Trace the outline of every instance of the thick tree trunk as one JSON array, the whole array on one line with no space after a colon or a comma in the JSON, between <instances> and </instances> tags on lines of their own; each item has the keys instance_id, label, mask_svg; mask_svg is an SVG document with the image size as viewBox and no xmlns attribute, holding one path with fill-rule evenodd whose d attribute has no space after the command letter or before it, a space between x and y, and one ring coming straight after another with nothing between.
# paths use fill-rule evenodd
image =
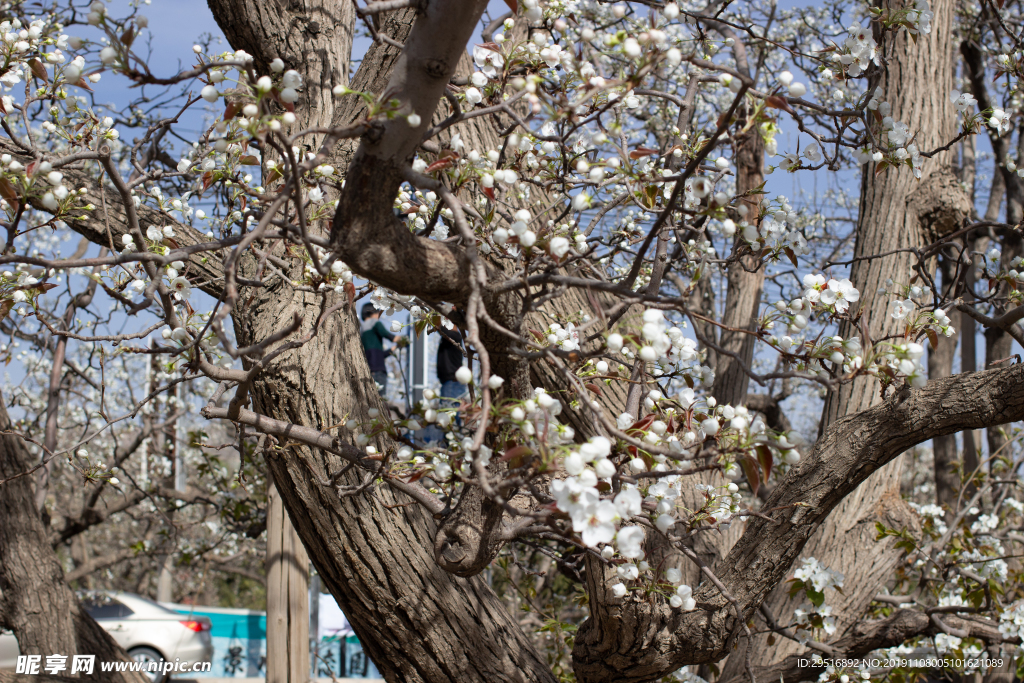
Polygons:
<instances>
[{"instance_id":1,"label":"thick tree trunk","mask_svg":"<svg viewBox=\"0 0 1024 683\"><path fill-rule=\"evenodd\" d=\"M283 502L325 586L334 595L387 681L553 681L550 671L499 600L479 577L463 581L437 567L432 552L435 523L421 508L386 487L347 498L318 482L345 464L330 453L292 446L267 449L265 457ZM283 356L253 384L252 397L256 411L287 422L324 428L353 419L369 423L369 407L382 408L362 353L358 325L351 309L329 315L310 343ZM305 320L300 335L308 332L319 312L342 301L332 293L324 297L292 290L288 282L278 280L257 291L243 315L235 316L236 331L241 345L265 338L297 312ZM282 39L253 18L269 12L244 9L248 3L232 2L211 3L235 8L233 15L214 8L218 19L247 12L248 28L221 24L233 46L257 51L263 45L268 55L284 53L274 42ZM381 93L386 88L398 51L375 43L367 53L351 85L355 89ZM380 30L399 42L406 42L416 14L412 9L382 14ZM358 117L361 106L350 96L325 120L343 126ZM347 168L356 147L347 142L338 146L331 160L337 169ZM361 484L364 474L357 470L339 480L342 486ZM315 35L310 51L326 50ZM380 438L375 444L382 452L393 445ZM300 117L313 116L301 107L297 111ZM309 19L298 15L293 20L300 25Z\"/></svg>"},{"instance_id":2,"label":"thick tree trunk","mask_svg":"<svg viewBox=\"0 0 1024 683\"><path fill-rule=\"evenodd\" d=\"M337 600L387 681L552 681L550 673L512 617L481 578L458 579L435 565L432 551L434 522L415 503L383 486L372 494L341 497L335 489L318 483L346 463L326 452L294 446L267 452L267 462L291 518L326 587ZM351 419L367 422L369 407L383 408L359 346L359 329L354 315L348 311L330 318L312 341L285 357L256 381L253 390L256 411L290 423L324 427ZM247 315L236 322L240 341L263 338L276 329L276 321L320 307L316 296L291 291L286 283L277 283L252 302ZM362 483L357 474L341 479L344 486ZM379 439L376 446L381 450L391 445Z\"/></svg>"},{"instance_id":3,"label":"thick tree trunk","mask_svg":"<svg viewBox=\"0 0 1024 683\"><path fill-rule=\"evenodd\" d=\"M333 86L348 85L355 20L355 3L343 0L208 0L209 7L233 49L243 49L254 57L254 68L260 74L270 74L270 62L279 57L288 69L294 69L302 73L304 88L296 109L301 110L305 127L330 127L334 122L336 105L339 101L332 93ZM315 151L323 137L321 133L310 146L311 151Z\"/></svg>"},{"instance_id":4,"label":"thick tree trunk","mask_svg":"<svg viewBox=\"0 0 1024 683\"><path fill-rule=\"evenodd\" d=\"M128 661L127 655L95 621L82 610L75 595L66 582L58 558L48 542L46 531L36 509L31 475L19 476L31 469L34 460L22 440L12 434L0 434L0 571L0 624L13 631L22 654L46 656L56 654L71 656L77 654L95 654L98 661ZM106 678L113 683L145 683L143 674L112 673ZM11 431L12 424L0 398L0 431Z\"/></svg>"}]
</instances>

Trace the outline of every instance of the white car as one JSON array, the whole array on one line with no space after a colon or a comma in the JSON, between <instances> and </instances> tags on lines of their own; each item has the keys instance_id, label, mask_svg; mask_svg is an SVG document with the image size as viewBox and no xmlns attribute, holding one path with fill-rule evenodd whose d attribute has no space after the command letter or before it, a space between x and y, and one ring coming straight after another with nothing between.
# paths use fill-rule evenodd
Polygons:
<instances>
[{"instance_id":1,"label":"white car","mask_svg":"<svg viewBox=\"0 0 1024 683\"><path fill-rule=\"evenodd\" d=\"M94 592L82 597L82 606L136 662L154 662L179 660L183 662L210 662L213 655L210 620L205 617L190 618L166 608L153 601L138 595L119 592ZM15 668L20 651L13 634L0 632L0 669ZM151 680L158 681L166 677L162 672L147 672Z\"/></svg>"}]
</instances>

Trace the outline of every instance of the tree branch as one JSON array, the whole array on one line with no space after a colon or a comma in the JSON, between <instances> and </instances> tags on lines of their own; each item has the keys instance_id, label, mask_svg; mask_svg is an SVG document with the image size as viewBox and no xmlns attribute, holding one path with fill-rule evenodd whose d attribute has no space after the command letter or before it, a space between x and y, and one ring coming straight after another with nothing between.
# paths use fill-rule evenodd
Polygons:
<instances>
[{"instance_id":1,"label":"tree branch","mask_svg":"<svg viewBox=\"0 0 1024 683\"><path fill-rule=\"evenodd\" d=\"M788 473L763 506L775 511L750 519L741 538L715 571L725 587L740 604L747 620L788 572L810 536L841 501L874 472L911 447L935 437L1024 419L1024 364L932 381L920 391L901 386L884 403L832 423L815 445L813 451ZM695 595L698 610L681 614L660 601L654 605L626 600L616 604L602 604L599 595L591 595L592 617L581 626L573 653L575 672L580 683L603 681L646 681L686 665L714 662L728 654L726 647L735 617L728 601L713 585L704 584Z\"/></svg>"}]
</instances>

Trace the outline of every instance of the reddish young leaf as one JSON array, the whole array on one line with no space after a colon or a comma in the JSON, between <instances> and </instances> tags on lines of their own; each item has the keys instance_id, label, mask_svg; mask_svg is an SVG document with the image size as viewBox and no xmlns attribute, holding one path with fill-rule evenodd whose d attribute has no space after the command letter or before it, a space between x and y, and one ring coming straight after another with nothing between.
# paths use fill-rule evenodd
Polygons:
<instances>
[{"instance_id":1,"label":"reddish young leaf","mask_svg":"<svg viewBox=\"0 0 1024 683\"><path fill-rule=\"evenodd\" d=\"M784 97L775 95L764 97L765 103L767 107L778 109L794 114L795 113Z\"/></svg>"},{"instance_id":2,"label":"reddish young leaf","mask_svg":"<svg viewBox=\"0 0 1024 683\"><path fill-rule=\"evenodd\" d=\"M50 82L45 68L40 60L36 59L31 59L28 63L34 76L45 83Z\"/></svg>"},{"instance_id":3,"label":"reddish young leaf","mask_svg":"<svg viewBox=\"0 0 1024 683\"><path fill-rule=\"evenodd\" d=\"M756 495L760 485L760 480L757 463L750 456L745 456L740 459L740 463L745 475L754 495Z\"/></svg>"},{"instance_id":4,"label":"reddish young leaf","mask_svg":"<svg viewBox=\"0 0 1024 683\"><path fill-rule=\"evenodd\" d=\"M226 121L232 119L240 113L242 108L239 103L228 101L225 108L224 119Z\"/></svg>"},{"instance_id":5,"label":"reddish young leaf","mask_svg":"<svg viewBox=\"0 0 1024 683\"><path fill-rule=\"evenodd\" d=\"M454 159L450 157L446 158L443 158L430 164L424 171L427 174L446 168L452 165Z\"/></svg>"},{"instance_id":6,"label":"reddish young leaf","mask_svg":"<svg viewBox=\"0 0 1024 683\"><path fill-rule=\"evenodd\" d=\"M17 211L20 206L19 197L15 188L11 182L6 178L0 178L0 195Z\"/></svg>"},{"instance_id":7,"label":"reddish young leaf","mask_svg":"<svg viewBox=\"0 0 1024 683\"><path fill-rule=\"evenodd\" d=\"M658 151L650 148L642 147L637 147L636 149L632 150L629 154L630 159L635 160L648 156L654 155L658 155Z\"/></svg>"},{"instance_id":8,"label":"reddish young leaf","mask_svg":"<svg viewBox=\"0 0 1024 683\"><path fill-rule=\"evenodd\" d=\"M344 289L347 296L349 307L353 307L355 302L355 298L356 292L355 286L352 282L348 282L344 284Z\"/></svg>"},{"instance_id":9,"label":"reddish young leaf","mask_svg":"<svg viewBox=\"0 0 1024 683\"><path fill-rule=\"evenodd\" d=\"M519 445L511 448L507 449L505 453L501 456L500 461L504 462L512 460L513 458L522 457L533 454L533 450L528 446L523 445Z\"/></svg>"},{"instance_id":10,"label":"reddish young leaf","mask_svg":"<svg viewBox=\"0 0 1024 683\"><path fill-rule=\"evenodd\" d=\"M645 429L653 423L655 419L655 415L651 414L639 420L632 425L627 431L637 430L641 430Z\"/></svg>"},{"instance_id":11,"label":"reddish young leaf","mask_svg":"<svg viewBox=\"0 0 1024 683\"><path fill-rule=\"evenodd\" d=\"M763 445L758 445L756 449L758 461L761 467L762 473L762 481L767 484L773 465L773 456L771 451L767 446Z\"/></svg>"},{"instance_id":12,"label":"reddish young leaf","mask_svg":"<svg viewBox=\"0 0 1024 683\"><path fill-rule=\"evenodd\" d=\"M595 394L599 396L603 393L601 389L597 384L593 383L586 383L585 386L588 390Z\"/></svg>"},{"instance_id":13,"label":"reddish young leaf","mask_svg":"<svg viewBox=\"0 0 1024 683\"><path fill-rule=\"evenodd\" d=\"M492 202L495 201L495 194L493 188L483 188L484 193Z\"/></svg>"},{"instance_id":14,"label":"reddish young leaf","mask_svg":"<svg viewBox=\"0 0 1024 683\"><path fill-rule=\"evenodd\" d=\"M518 14L518 7L517 0L505 0L506 4L514 15Z\"/></svg>"}]
</instances>

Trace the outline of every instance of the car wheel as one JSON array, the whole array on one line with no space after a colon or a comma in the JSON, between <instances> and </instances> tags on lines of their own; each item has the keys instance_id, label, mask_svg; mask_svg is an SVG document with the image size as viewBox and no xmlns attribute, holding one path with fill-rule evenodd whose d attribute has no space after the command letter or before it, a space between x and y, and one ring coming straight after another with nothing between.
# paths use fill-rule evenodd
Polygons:
<instances>
[{"instance_id":1,"label":"car wheel","mask_svg":"<svg viewBox=\"0 0 1024 683\"><path fill-rule=\"evenodd\" d=\"M128 654L133 661L147 665L152 662L164 662L164 657L160 653L153 649L148 647L137 647L129 650ZM154 683L159 683L164 680L167 676L162 670L158 671L150 671L148 666L143 666L143 673Z\"/></svg>"}]
</instances>

